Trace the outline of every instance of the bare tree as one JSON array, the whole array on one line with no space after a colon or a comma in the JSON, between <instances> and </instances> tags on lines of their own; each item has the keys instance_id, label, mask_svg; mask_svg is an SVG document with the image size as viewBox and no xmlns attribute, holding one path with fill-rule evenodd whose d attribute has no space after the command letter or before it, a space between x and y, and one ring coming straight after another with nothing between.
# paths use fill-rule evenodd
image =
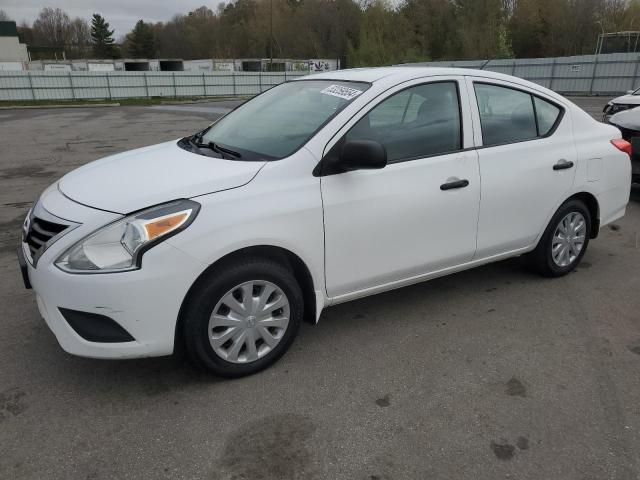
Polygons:
<instances>
[{"instance_id":1,"label":"bare tree","mask_svg":"<svg viewBox=\"0 0 640 480\"><path fill-rule=\"evenodd\" d=\"M62 48L66 45L70 45L71 35L71 20L65 12L58 8L55 9L47 7L42 9L33 24L34 41L43 46L52 46Z\"/></svg>"},{"instance_id":2,"label":"bare tree","mask_svg":"<svg viewBox=\"0 0 640 480\"><path fill-rule=\"evenodd\" d=\"M75 46L82 47L86 47L90 42L90 28L88 22L81 18L77 17L71 21L70 26L70 44Z\"/></svg>"}]
</instances>

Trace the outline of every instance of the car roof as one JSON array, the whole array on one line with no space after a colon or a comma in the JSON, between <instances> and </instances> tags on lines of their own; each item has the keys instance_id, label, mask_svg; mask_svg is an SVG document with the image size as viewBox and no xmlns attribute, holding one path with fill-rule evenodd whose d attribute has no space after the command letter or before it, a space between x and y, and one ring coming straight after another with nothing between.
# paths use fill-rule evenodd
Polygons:
<instances>
[{"instance_id":1,"label":"car roof","mask_svg":"<svg viewBox=\"0 0 640 480\"><path fill-rule=\"evenodd\" d=\"M366 82L374 85L383 83L385 87L398 84L415 79L442 76L470 76L488 79L499 80L524 87L544 94L567 106L574 104L558 94L540 85L524 79L501 73L485 70L464 68L413 66L394 66L390 67L359 68L331 71L308 75L296 79L297 81L304 80L324 80L362 82Z\"/></svg>"},{"instance_id":2,"label":"car roof","mask_svg":"<svg viewBox=\"0 0 640 480\"><path fill-rule=\"evenodd\" d=\"M393 67L359 68L324 72L303 77L300 79L322 79L342 81L358 81L372 83L376 82L382 79L393 79L400 81L431 76L455 75L474 76L478 76L513 81L514 77L490 71L459 68L421 67L397 66Z\"/></svg>"}]
</instances>

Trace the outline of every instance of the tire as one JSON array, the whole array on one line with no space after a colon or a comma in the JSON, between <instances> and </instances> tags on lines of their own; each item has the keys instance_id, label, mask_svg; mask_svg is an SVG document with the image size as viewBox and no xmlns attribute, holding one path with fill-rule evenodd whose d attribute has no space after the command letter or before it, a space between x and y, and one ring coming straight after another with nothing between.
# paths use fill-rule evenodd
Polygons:
<instances>
[{"instance_id":1,"label":"tire","mask_svg":"<svg viewBox=\"0 0 640 480\"><path fill-rule=\"evenodd\" d=\"M547 277L560 277L574 270L579 264L588 248L591 231L591 215L586 205L579 200L569 200L562 205L551 219L535 250L528 255L529 266L534 270ZM555 233L563 235L562 227L570 232L580 225L582 220L584 224L577 232L572 232L573 242L563 243L558 239L554 240ZM554 247L558 250L554 259ZM576 251L582 239L582 244L579 248L579 252ZM562 255L563 248L568 252Z\"/></svg>"},{"instance_id":2,"label":"tire","mask_svg":"<svg viewBox=\"0 0 640 480\"><path fill-rule=\"evenodd\" d=\"M192 361L217 375L230 378L254 374L270 366L286 352L294 340L302 321L304 308L302 291L290 269L280 263L270 259L257 257L243 260L211 273L200 282L190 296L183 318L183 331L185 348ZM265 309L273 307L267 314Z\"/></svg>"}]
</instances>

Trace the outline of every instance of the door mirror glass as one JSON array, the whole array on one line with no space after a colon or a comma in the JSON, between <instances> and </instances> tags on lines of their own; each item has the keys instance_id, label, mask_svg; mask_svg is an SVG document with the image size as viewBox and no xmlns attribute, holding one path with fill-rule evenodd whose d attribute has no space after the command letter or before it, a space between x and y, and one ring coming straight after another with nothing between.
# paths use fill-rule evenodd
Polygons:
<instances>
[{"instance_id":1,"label":"door mirror glass","mask_svg":"<svg viewBox=\"0 0 640 480\"><path fill-rule=\"evenodd\" d=\"M344 172L365 169L380 169L385 167L387 163L387 155L385 147L378 142L371 140L352 140L344 142L340 152L339 157L338 168Z\"/></svg>"}]
</instances>

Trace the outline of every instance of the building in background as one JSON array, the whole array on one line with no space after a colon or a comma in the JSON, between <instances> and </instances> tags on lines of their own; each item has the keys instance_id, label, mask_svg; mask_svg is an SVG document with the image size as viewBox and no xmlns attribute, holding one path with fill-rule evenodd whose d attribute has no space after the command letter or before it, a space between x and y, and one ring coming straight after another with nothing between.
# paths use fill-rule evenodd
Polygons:
<instances>
[{"instance_id":1,"label":"building in background","mask_svg":"<svg viewBox=\"0 0 640 480\"><path fill-rule=\"evenodd\" d=\"M29 58L27 46L19 41L17 30L16 23L12 21L0 21L0 70L8 70L15 71L24 69L24 62L28 62Z\"/></svg>"},{"instance_id":2,"label":"building in background","mask_svg":"<svg viewBox=\"0 0 640 480\"><path fill-rule=\"evenodd\" d=\"M156 72L160 71L181 72L289 72L317 72L339 70L341 65L339 60L335 59L266 59L262 58L244 59L210 59L192 60L170 59L128 59L88 59L66 60L45 60L21 61L11 70L48 71L93 71L102 72L109 71Z\"/></svg>"}]
</instances>

